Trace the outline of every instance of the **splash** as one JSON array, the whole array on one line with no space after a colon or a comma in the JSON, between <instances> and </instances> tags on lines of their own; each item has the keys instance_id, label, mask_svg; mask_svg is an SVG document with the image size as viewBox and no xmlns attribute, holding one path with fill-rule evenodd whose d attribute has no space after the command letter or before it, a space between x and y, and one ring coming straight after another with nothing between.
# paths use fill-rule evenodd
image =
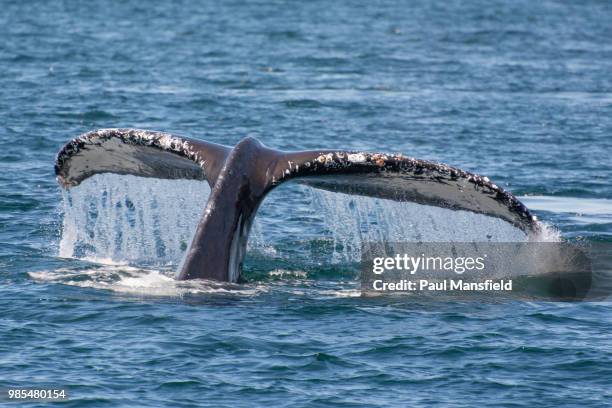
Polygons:
<instances>
[{"instance_id":1,"label":"splash","mask_svg":"<svg viewBox=\"0 0 612 408\"><path fill-rule=\"evenodd\" d=\"M109 174L100 174L86 180L80 185L64 192L63 203L63 225L59 256L95 260L105 263L128 263L150 265L178 264L189 245L211 190L206 182L186 180L170 180L148 179L132 176L120 176Z\"/></svg>"},{"instance_id":2,"label":"splash","mask_svg":"<svg viewBox=\"0 0 612 408\"><path fill-rule=\"evenodd\" d=\"M456 211L411 203L333 193L321 190L313 190L313 203L325 217L325 224L330 231L334 241L334 261L358 260L361 255L360 251L362 242L399 242L412 241L435 242L456 242L521 241L525 239L525 233L501 220L464 211Z\"/></svg>"},{"instance_id":3,"label":"splash","mask_svg":"<svg viewBox=\"0 0 612 408\"><path fill-rule=\"evenodd\" d=\"M528 236L523 231L500 219L465 211L458 211L408 202L402 202L326 191L305 186L295 185L291 187L281 187L273 191L263 204L256 218L251 248L267 255L282 258L306 257L316 263L330 263L338 264L359 262L361 257L361 245L365 242L542 242L558 241L561 237L557 230L545 224L540 223L540 232ZM279 242L277 233L280 228L287 232ZM283 216L279 208L285 208L288 215ZM288 239L292 245L287 245Z\"/></svg>"},{"instance_id":4,"label":"splash","mask_svg":"<svg viewBox=\"0 0 612 408\"><path fill-rule=\"evenodd\" d=\"M558 231L544 226L539 237L528 237L520 230L502 220L465 211L456 211L411 203L329 192L297 184L289 184L273 190L260 209L253 225L249 241L247 261L259 258L266 260L265 269L270 267L270 260L283 262L292 269L307 264L321 265L359 262L362 242L394 241L451 242L509 242L558 240ZM164 266L176 270L187 250L210 193L207 182L188 180L165 180L107 174L100 174L86 180L80 185L64 192L63 211L63 228L59 254L63 257L84 259L110 265Z\"/></svg>"}]
</instances>

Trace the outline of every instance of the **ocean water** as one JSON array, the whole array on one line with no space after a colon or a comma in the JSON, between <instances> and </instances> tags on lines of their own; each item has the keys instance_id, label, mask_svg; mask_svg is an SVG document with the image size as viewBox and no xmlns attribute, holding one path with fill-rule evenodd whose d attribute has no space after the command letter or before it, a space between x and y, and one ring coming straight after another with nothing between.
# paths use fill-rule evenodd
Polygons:
<instances>
[{"instance_id":1,"label":"ocean water","mask_svg":"<svg viewBox=\"0 0 612 408\"><path fill-rule=\"evenodd\" d=\"M395 152L450 164L487 176L522 199L550 228L550 237L589 242L612 242L612 8L608 1L478 1L284 2L26 2L5 0L0 15L0 387L67 387L66 407L253 406L407 406L600 407L612 405L612 304L608 302L555 302L544 299L459 299L400 296L361 297L355 268L360 240L384 237L433 240L514 239L516 231L484 217L408 204L400 205L334 196L297 185L282 186L265 200L253 230L242 283L175 282L173 276L209 192L198 182L176 182L97 176L70 192L60 190L53 175L54 155L65 142L85 131L107 127L134 127L164 131L230 145L251 134L271 147L289 150L332 148ZM31 401L18 406L50 406Z\"/></svg>"}]
</instances>

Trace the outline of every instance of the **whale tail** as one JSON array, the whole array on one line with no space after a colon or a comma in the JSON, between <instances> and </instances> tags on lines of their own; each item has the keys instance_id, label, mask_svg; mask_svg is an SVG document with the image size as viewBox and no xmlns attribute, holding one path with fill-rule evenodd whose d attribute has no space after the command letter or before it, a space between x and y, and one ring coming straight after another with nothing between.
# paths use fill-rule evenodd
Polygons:
<instances>
[{"instance_id":1,"label":"whale tail","mask_svg":"<svg viewBox=\"0 0 612 408\"><path fill-rule=\"evenodd\" d=\"M211 188L211 193L182 266L177 279L209 279L236 282L240 275L250 228L258 208L268 192L285 181L294 180L319 189L350 194L382 198L397 201L407 201L451 209L468 211L502 219L527 233L539 231L538 223L526 207L511 194L493 183L487 178L445 165L398 155L330 150L285 152L267 148L254 138L247 137L232 148L220 145L158 132L130 129L104 129L84 134L68 142L58 153L55 166L58 182L67 189L96 174L109 173L168 179L191 179L207 181Z\"/></svg>"}]
</instances>

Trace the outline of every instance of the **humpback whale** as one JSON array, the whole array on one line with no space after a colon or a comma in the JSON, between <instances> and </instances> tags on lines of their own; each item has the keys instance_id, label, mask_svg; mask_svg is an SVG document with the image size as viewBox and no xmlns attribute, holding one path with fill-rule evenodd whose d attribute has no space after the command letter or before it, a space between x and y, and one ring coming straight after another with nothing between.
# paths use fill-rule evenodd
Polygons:
<instances>
[{"instance_id":1,"label":"humpback whale","mask_svg":"<svg viewBox=\"0 0 612 408\"><path fill-rule=\"evenodd\" d=\"M431 205L456 210L468 211L502 219L528 234L539 230L539 223L526 207L511 194L485 177L443 164L407 157L401 154L391 154L336 150L319 150L288 152L273 149L265 146L255 138L246 137L232 148L217 144L161 132L135 129L102 129L83 134L64 145L58 153L55 162L55 172L58 181L65 189L76 186L89 177L102 173L169 179L189 179L206 181L212 189L207 203L201 203L205 208L177 278L181 280L194 279L207 279L236 282L240 275L250 228L259 206L269 191L286 181L293 180L320 189L337 192Z\"/></svg>"}]
</instances>

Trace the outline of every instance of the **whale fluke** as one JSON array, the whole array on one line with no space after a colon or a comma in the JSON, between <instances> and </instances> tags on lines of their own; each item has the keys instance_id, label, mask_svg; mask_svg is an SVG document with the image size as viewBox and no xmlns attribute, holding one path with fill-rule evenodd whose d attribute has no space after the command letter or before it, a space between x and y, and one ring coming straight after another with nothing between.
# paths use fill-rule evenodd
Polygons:
<instances>
[{"instance_id":1,"label":"whale fluke","mask_svg":"<svg viewBox=\"0 0 612 408\"><path fill-rule=\"evenodd\" d=\"M66 188L77 185L88 177L101 173L125 174L166 179L188 179L207 180L212 188L221 167L232 148L212 143L172 135L167 133L134 129L103 129L83 134L64 145L56 156L55 171L58 182Z\"/></svg>"},{"instance_id":2,"label":"whale fluke","mask_svg":"<svg viewBox=\"0 0 612 408\"><path fill-rule=\"evenodd\" d=\"M464 210L502 219L527 233L539 231L537 220L522 203L511 194L484 177L442 164L406 157L400 154L371 153L328 150L285 152L267 148L254 138L248 137L242 140L233 148L159 132L131 129L104 129L83 134L67 143L58 153L55 166L58 182L66 188L76 186L87 178L100 173L126 174L153 178L206 180L211 188L211 193L189 249L177 279L210 279L235 282L239 278L250 228L258 208L268 192L285 181L292 180L325 190L436 206L456 210Z\"/></svg>"}]
</instances>

